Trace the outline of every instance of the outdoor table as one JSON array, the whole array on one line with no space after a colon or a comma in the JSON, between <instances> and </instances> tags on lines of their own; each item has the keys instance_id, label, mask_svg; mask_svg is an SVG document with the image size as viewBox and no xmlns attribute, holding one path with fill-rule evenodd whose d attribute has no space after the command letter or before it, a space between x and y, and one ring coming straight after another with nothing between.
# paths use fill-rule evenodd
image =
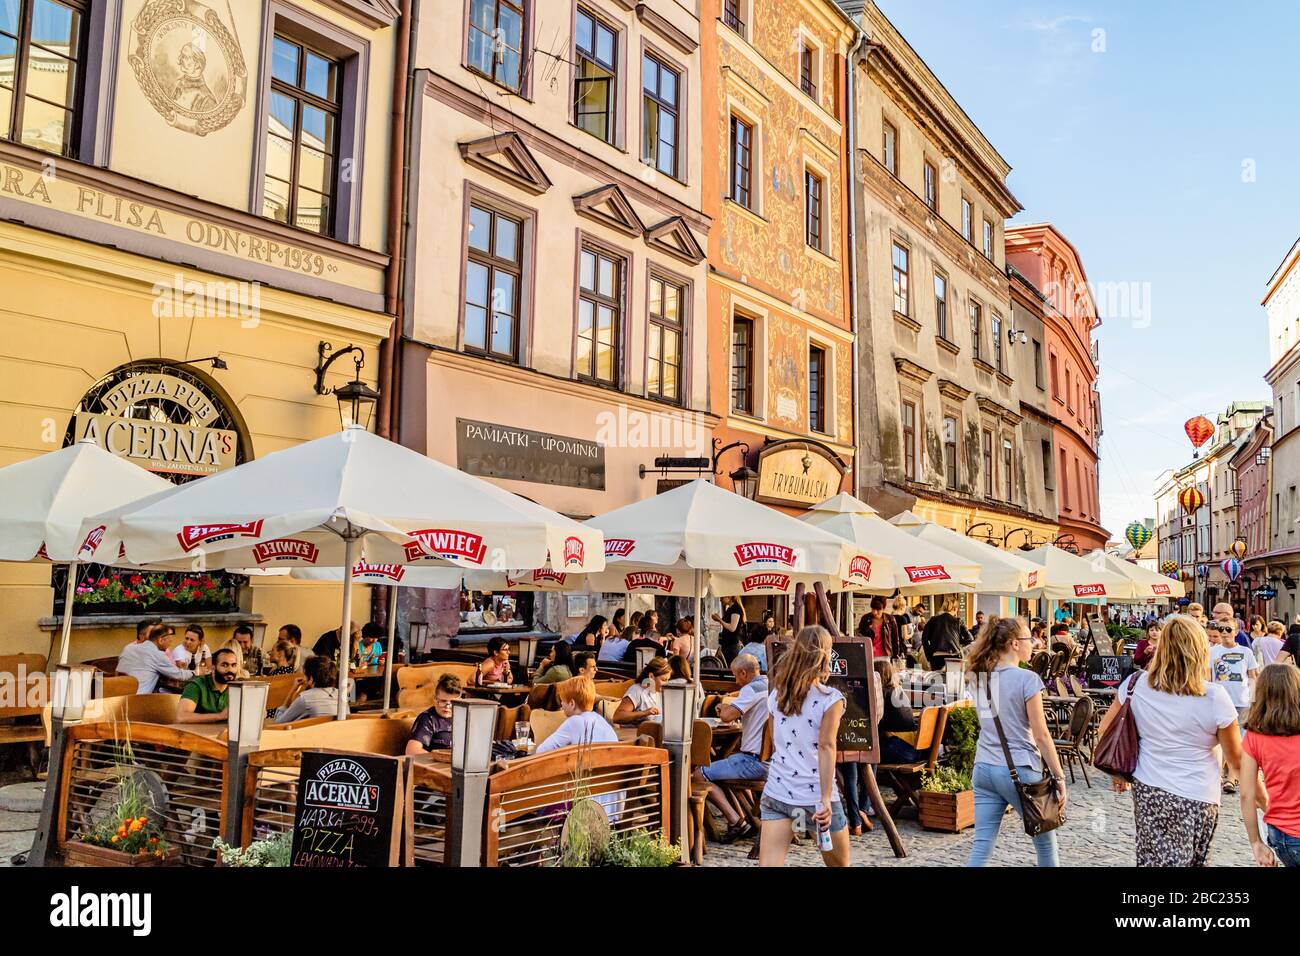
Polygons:
<instances>
[{"instance_id":1,"label":"outdoor table","mask_svg":"<svg viewBox=\"0 0 1300 956\"><path fill-rule=\"evenodd\" d=\"M514 684L498 686L470 685L464 688L466 695L479 698L494 699L505 705L507 700L526 699L532 687L526 684Z\"/></svg>"}]
</instances>

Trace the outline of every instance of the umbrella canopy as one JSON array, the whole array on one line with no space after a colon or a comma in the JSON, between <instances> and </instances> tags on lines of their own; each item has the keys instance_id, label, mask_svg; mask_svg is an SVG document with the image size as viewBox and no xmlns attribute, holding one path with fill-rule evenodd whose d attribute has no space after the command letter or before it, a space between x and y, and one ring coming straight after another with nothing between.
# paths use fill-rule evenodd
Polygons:
<instances>
[{"instance_id":1,"label":"umbrella canopy","mask_svg":"<svg viewBox=\"0 0 1300 956\"><path fill-rule=\"evenodd\" d=\"M1017 595L1042 586L1047 580L1047 571L1039 565L1025 559L1018 554L993 547L935 523L921 518L909 510L894 516L888 521L899 529L921 540L947 549L978 564L980 568L979 592L992 595Z\"/></svg>"},{"instance_id":2,"label":"umbrella canopy","mask_svg":"<svg viewBox=\"0 0 1300 956\"><path fill-rule=\"evenodd\" d=\"M851 542L860 550L887 560L893 571L892 579L886 581L881 577L865 585L855 586L853 590L890 592L896 587L906 594L917 595L975 591L981 584L979 564L943 546L920 539L892 525L867 504L846 493L841 493L811 509L801 520L805 523L832 533Z\"/></svg>"},{"instance_id":3,"label":"umbrella canopy","mask_svg":"<svg viewBox=\"0 0 1300 956\"><path fill-rule=\"evenodd\" d=\"M1025 558L1046 569L1047 579L1041 586L1025 596L1064 601L1095 600L1110 601L1132 599L1135 595L1135 584L1127 577L1107 568L1104 561L1076 556L1052 545L1043 545L1028 552L1022 552Z\"/></svg>"},{"instance_id":4,"label":"umbrella canopy","mask_svg":"<svg viewBox=\"0 0 1300 956\"><path fill-rule=\"evenodd\" d=\"M1185 595L1185 587L1181 582L1171 579L1167 576L1099 550L1087 554L1086 561L1100 560L1107 569L1125 577L1132 581L1135 587L1134 597L1139 599L1154 598L1161 600L1174 600Z\"/></svg>"}]
</instances>

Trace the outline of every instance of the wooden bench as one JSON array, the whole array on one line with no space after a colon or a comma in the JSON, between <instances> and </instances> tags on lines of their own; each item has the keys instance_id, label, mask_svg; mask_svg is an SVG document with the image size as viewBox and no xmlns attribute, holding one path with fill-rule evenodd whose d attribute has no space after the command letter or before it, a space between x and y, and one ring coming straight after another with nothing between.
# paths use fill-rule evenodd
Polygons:
<instances>
[{"instance_id":1,"label":"wooden bench","mask_svg":"<svg viewBox=\"0 0 1300 956\"><path fill-rule=\"evenodd\" d=\"M24 748L28 767L33 779L38 776L41 750L47 743L47 732L41 721L43 706L49 699L49 680L44 668L46 659L42 655L20 654L0 656L0 701L11 702L6 706L0 706L0 747L19 746Z\"/></svg>"},{"instance_id":2,"label":"wooden bench","mask_svg":"<svg viewBox=\"0 0 1300 956\"><path fill-rule=\"evenodd\" d=\"M877 775L884 775L886 781L895 789L897 796L889 810L891 816L897 817L902 808L916 805L921 774L933 771L936 767L949 713L957 704L930 705L923 709L917 724L917 731L913 733L899 733L895 735L912 745L915 750L925 753L924 758L908 763L880 763L877 768Z\"/></svg>"},{"instance_id":3,"label":"wooden bench","mask_svg":"<svg viewBox=\"0 0 1300 956\"><path fill-rule=\"evenodd\" d=\"M396 705L400 709L414 709L422 711L433 705L438 679L445 673L450 673L460 678L462 686L468 686L474 680L476 665L468 663L454 662L439 662L427 664L406 666L397 672L398 693Z\"/></svg>"}]
</instances>

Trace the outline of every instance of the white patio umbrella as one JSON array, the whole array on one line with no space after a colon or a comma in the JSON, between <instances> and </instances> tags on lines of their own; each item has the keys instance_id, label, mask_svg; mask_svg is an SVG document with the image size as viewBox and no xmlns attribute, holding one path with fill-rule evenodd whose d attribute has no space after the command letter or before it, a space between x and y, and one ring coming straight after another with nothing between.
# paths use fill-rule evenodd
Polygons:
<instances>
[{"instance_id":1,"label":"white patio umbrella","mask_svg":"<svg viewBox=\"0 0 1300 956\"><path fill-rule=\"evenodd\" d=\"M79 554L86 539L80 527L85 516L174 489L173 484L96 445L93 441L83 441L0 469L0 560L22 562L44 561L68 564L58 662L67 664Z\"/></svg>"},{"instance_id":2,"label":"white patio umbrella","mask_svg":"<svg viewBox=\"0 0 1300 956\"><path fill-rule=\"evenodd\" d=\"M163 494L138 507L130 506L87 519L82 529L98 537L98 548L141 565L190 561L195 568L343 568L342 634L349 632L353 572L360 555L377 564L470 569L547 568L568 572L588 572L604 568L603 542L599 532L537 505L492 484L353 426L341 432L285 449ZM346 710L347 653L340 653L339 719Z\"/></svg>"},{"instance_id":3,"label":"white patio umbrella","mask_svg":"<svg viewBox=\"0 0 1300 956\"><path fill-rule=\"evenodd\" d=\"M1097 549L1084 557L1089 561L1101 560L1108 570L1125 577L1132 581L1135 587L1134 599L1154 598L1172 601L1185 595L1184 583Z\"/></svg>"},{"instance_id":4,"label":"white patio umbrella","mask_svg":"<svg viewBox=\"0 0 1300 956\"><path fill-rule=\"evenodd\" d=\"M978 564L980 571L979 593L993 595L1018 595L1043 585L1048 580L1048 572L1040 565L1027 560L1016 553L997 548L920 517L908 510L889 519L890 524L920 540L937 545Z\"/></svg>"},{"instance_id":5,"label":"white patio umbrella","mask_svg":"<svg viewBox=\"0 0 1300 956\"><path fill-rule=\"evenodd\" d=\"M796 583L834 585L853 575L874 575L875 569L856 560L860 553L843 539L700 479L588 520L587 524L603 532L607 569L589 576L590 586L598 590L687 595L695 598L695 681L700 686L699 643L703 628L701 601L706 590L714 594L793 593Z\"/></svg>"},{"instance_id":6,"label":"white patio umbrella","mask_svg":"<svg viewBox=\"0 0 1300 956\"><path fill-rule=\"evenodd\" d=\"M801 521L844 538L860 550L885 556L892 563L894 574L890 580L878 579L864 586L855 586L843 589L889 593L896 587L905 594L918 595L975 591L981 584L980 565L966 556L908 534L882 518L874 508L849 494L841 493L810 509Z\"/></svg>"},{"instance_id":7,"label":"white patio umbrella","mask_svg":"<svg viewBox=\"0 0 1300 956\"><path fill-rule=\"evenodd\" d=\"M1058 601L1123 600L1134 597L1136 588L1132 580L1108 568L1104 561L1074 555L1052 545L1046 544L1027 552L1021 552L1026 559L1046 569L1046 581L1024 596L1045 598Z\"/></svg>"}]
</instances>

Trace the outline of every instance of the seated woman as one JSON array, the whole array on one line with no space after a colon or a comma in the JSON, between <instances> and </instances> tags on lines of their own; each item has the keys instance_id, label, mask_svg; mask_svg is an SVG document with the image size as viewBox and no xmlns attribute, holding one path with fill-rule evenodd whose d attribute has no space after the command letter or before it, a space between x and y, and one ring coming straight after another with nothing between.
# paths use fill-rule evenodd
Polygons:
<instances>
[{"instance_id":1,"label":"seated woman","mask_svg":"<svg viewBox=\"0 0 1300 956\"><path fill-rule=\"evenodd\" d=\"M487 643L488 657L477 666L476 681L479 685L496 684L513 684L513 675L509 664L510 648L508 642L502 637L493 637Z\"/></svg>"},{"instance_id":2,"label":"seated woman","mask_svg":"<svg viewBox=\"0 0 1300 956\"><path fill-rule=\"evenodd\" d=\"M666 648L669 655L681 655L689 660L693 660L694 624L692 617L683 617L677 622L675 634L668 640Z\"/></svg>"},{"instance_id":3,"label":"seated woman","mask_svg":"<svg viewBox=\"0 0 1300 956\"><path fill-rule=\"evenodd\" d=\"M289 703L276 710L274 723L287 723L308 718L325 716L336 717L338 708L338 668L328 657L316 656L305 662L303 670L304 689Z\"/></svg>"},{"instance_id":4,"label":"seated woman","mask_svg":"<svg viewBox=\"0 0 1300 956\"><path fill-rule=\"evenodd\" d=\"M460 678L445 672L437 681L433 705L418 716L412 725L411 734L405 749L406 756L415 756L435 750L450 750L452 741L452 703L463 695Z\"/></svg>"},{"instance_id":5,"label":"seated woman","mask_svg":"<svg viewBox=\"0 0 1300 956\"><path fill-rule=\"evenodd\" d=\"M384 651L380 638L387 636L382 626L372 622L367 622L362 629L357 649L356 661L359 668L368 668L378 666L380 658Z\"/></svg>"},{"instance_id":6,"label":"seated woman","mask_svg":"<svg viewBox=\"0 0 1300 956\"><path fill-rule=\"evenodd\" d=\"M533 680L534 685L550 683L556 683L570 679L574 676L573 672L572 651L570 645L562 640L558 640L551 646L550 651L538 667Z\"/></svg>"},{"instance_id":7,"label":"seated woman","mask_svg":"<svg viewBox=\"0 0 1300 956\"><path fill-rule=\"evenodd\" d=\"M660 714L662 706L661 690L663 683L670 679L671 669L666 659L661 657L654 657L639 674L635 683L629 687L614 713L613 720L615 724L633 725Z\"/></svg>"},{"instance_id":8,"label":"seated woman","mask_svg":"<svg viewBox=\"0 0 1300 956\"><path fill-rule=\"evenodd\" d=\"M670 671L670 680L682 679L689 681L693 680L693 676L689 659L685 656L680 654L673 654L668 660Z\"/></svg>"},{"instance_id":9,"label":"seated woman","mask_svg":"<svg viewBox=\"0 0 1300 956\"><path fill-rule=\"evenodd\" d=\"M638 637L635 633L625 647L622 657L622 661L635 663L637 659L637 649L645 647L653 648L657 657L668 656L662 640L657 632L642 631Z\"/></svg>"},{"instance_id":10,"label":"seated woman","mask_svg":"<svg viewBox=\"0 0 1300 956\"><path fill-rule=\"evenodd\" d=\"M558 684L556 691L566 718L555 731L537 746L536 754L543 754L567 746L618 742L617 733L607 721L593 710L597 694L593 682L587 677L575 677ZM616 822L625 793L621 791L597 794L591 798L603 807L611 823Z\"/></svg>"},{"instance_id":11,"label":"seated woman","mask_svg":"<svg viewBox=\"0 0 1300 956\"><path fill-rule=\"evenodd\" d=\"M629 626L619 635L607 637L601 644L597 656L598 661L616 662L622 661L631 642L636 636L635 627Z\"/></svg>"},{"instance_id":12,"label":"seated woman","mask_svg":"<svg viewBox=\"0 0 1300 956\"><path fill-rule=\"evenodd\" d=\"M599 651L602 643L610 634L610 628L608 620L602 615L593 615L588 623L572 641L575 650Z\"/></svg>"},{"instance_id":13,"label":"seated woman","mask_svg":"<svg viewBox=\"0 0 1300 956\"><path fill-rule=\"evenodd\" d=\"M264 671L262 676L273 676L294 673L297 669L297 647L291 640L278 640L270 652L270 666Z\"/></svg>"},{"instance_id":14,"label":"seated woman","mask_svg":"<svg viewBox=\"0 0 1300 956\"><path fill-rule=\"evenodd\" d=\"M909 702L899 688L900 680L890 661L878 658L874 663L875 670L880 679L884 697L881 718L879 723L882 763L912 763L923 758L913 746L893 734L898 733L915 733L917 729L916 720Z\"/></svg>"},{"instance_id":15,"label":"seated woman","mask_svg":"<svg viewBox=\"0 0 1300 956\"><path fill-rule=\"evenodd\" d=\"M1140 669L1145 669L1154 656L1163 626L1157 621L1154 621L1146 627L1146 637L1137 643L1133 660L1134 666Z\"/></svg>"}]
</instances>

